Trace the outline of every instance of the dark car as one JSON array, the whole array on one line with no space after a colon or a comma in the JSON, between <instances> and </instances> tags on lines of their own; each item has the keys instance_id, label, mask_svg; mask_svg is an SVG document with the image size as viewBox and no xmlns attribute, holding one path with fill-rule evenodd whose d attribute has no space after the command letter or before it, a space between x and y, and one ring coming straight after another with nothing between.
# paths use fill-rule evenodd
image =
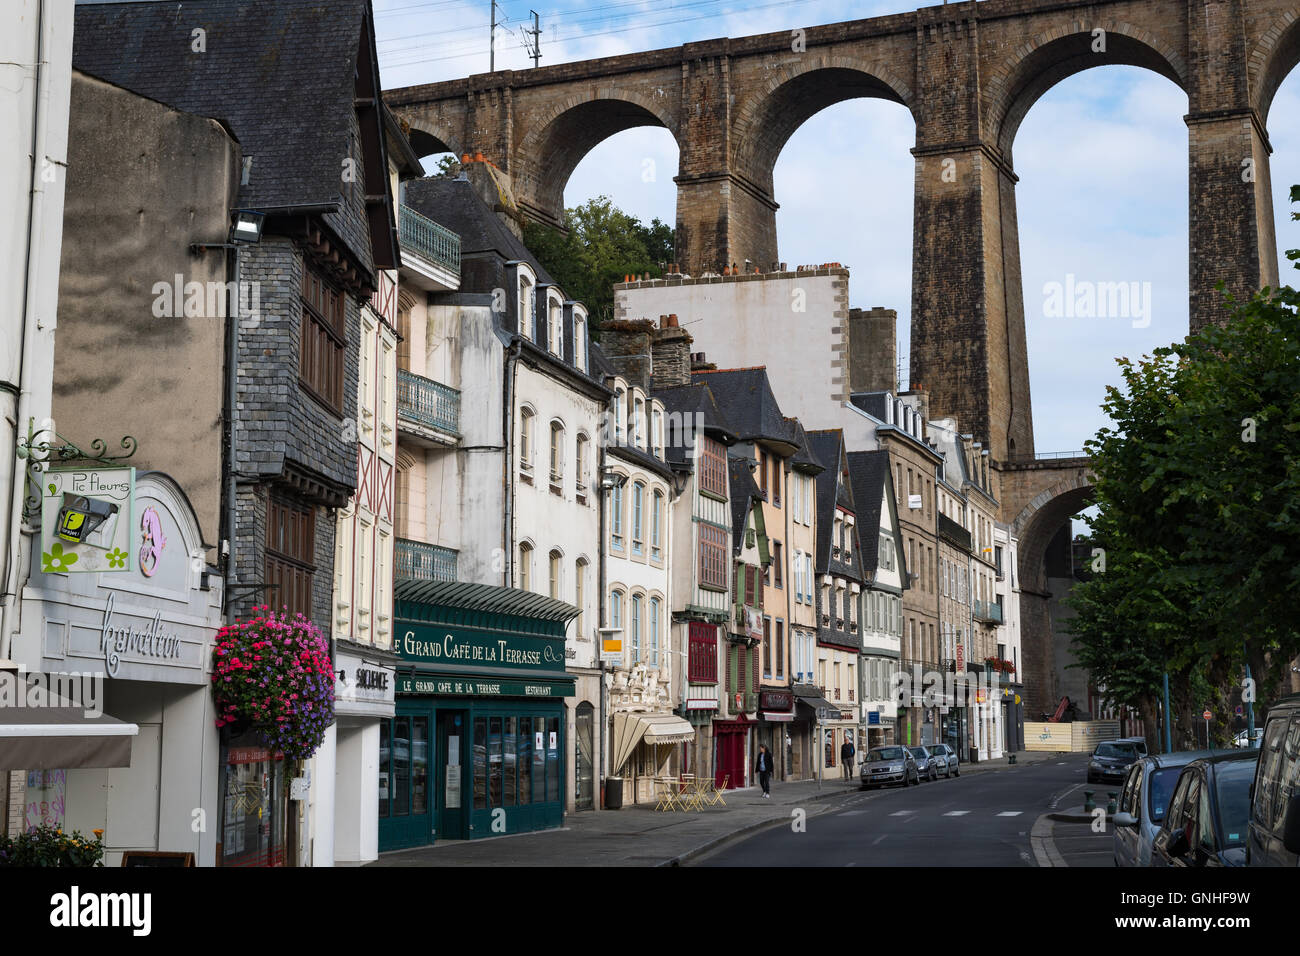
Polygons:
<instances>
[{"instance_id":1,"label":"dark car","mask_svg":"<svg viewBox=\"0 0 1300 956\"><path fill-rule=\"evenodd\" d=\"M870 748L860 767L860 782L864 789L896 783L906 786L920 783L920 772L916 759L907 747L900 745L883 745Z\"/></svg>"},{"instance_id":2,"label":"dark car","mask_svg":"<svg viewBox=\"0 0 1300 956\"><path fill-rule=\"evenodd\" d=\"M1254 778L1258 751L1224 753L1192 761L1182 771L1169 802L1163 823L1153 842L1151 866L1192 867L1243 866L1245 862L1251 803L1250 788Z\"/></svg>"},{"instance_id":3,"label":"dark car","mask_svg":"<svg viewBox=\"0 0 1300 956\"><path fill-rule=\"evenodd\" d=\"M1153 755L1141 759L1130 768L1118 804L1118 812L1113 816L1115 865L1123 867L1145 867L1151 865L1152 846L1162 824L1170 798L1183 768L1192 761L1214 755L1214 751L1195 751Z\"/></svg>"},{"instance_id":4,"label":"dark car","mask_svg":"<svg viewBox=\"0 0 1300 956\"><path fill-rule=\"evenodd\" d=\"M1130 742L1110 741L1098 744L1093 753L1088 766L1087 783L1100 783L1108 781L1122 781L1126 776L1130 766L1140 758L1136 749Z\"/></svg>"},{"instance_id":5,"label":"dark car","mask_svg":"<svg viewBox=\"0 0 1300 956\"><path fill-rule=\"evenodd\" d=\"M1252 800L1247 853L1249 866L1300 866L1300 695L1293 695L1275 704L1267 713L1262 744L1258 752L1258 761L1251 794Z\"/></svg>"}]
</instances>

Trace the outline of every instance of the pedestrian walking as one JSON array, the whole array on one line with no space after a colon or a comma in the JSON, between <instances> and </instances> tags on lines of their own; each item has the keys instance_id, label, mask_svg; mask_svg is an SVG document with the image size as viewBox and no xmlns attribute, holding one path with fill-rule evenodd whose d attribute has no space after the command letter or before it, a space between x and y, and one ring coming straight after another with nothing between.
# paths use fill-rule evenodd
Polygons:
<instances>
[{"instance_id":1,"label":"pedestrian walking","mask_svg":"<svg viewBox=\"0 0 1300 956\"><path fill-rule=\"evenodd\" d=\"M853 766L856 750L850 735L846 733L840 752L842 768L843 779L852 779Z\"/></svg>"},{"instance_id":2,"label":"pedestrian walking","mask_svg":"<svg viewBox=\"0 0 1300 956\"><path fill-rule=\"evenodd\" d=\"M770 780L773 770L773 763L771 755L765 744L760 744L760 750L756 762L756 769L763 792L763 798L770 798Z\"/></svg>"}]
</instances>

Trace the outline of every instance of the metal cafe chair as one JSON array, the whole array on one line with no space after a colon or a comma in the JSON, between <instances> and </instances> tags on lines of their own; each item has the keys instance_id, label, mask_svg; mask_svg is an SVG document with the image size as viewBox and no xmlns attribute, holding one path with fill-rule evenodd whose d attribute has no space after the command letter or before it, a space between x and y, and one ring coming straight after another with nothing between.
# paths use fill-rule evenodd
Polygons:
<instances>
[{"instance_id":1,"label":"metal cafe chair","mask_svg":"<svg viewBox=\"0 0 1300 956\"><path fill-rule=\"evenodd\" d=\"M726 806L724 796L724 794L729 784L729 774L725 774L723 778L721 785L715 785L711 787L712 792L708 796L708 801L709 805L714 806L719 805Z\"/></svg>"}]
</instances>

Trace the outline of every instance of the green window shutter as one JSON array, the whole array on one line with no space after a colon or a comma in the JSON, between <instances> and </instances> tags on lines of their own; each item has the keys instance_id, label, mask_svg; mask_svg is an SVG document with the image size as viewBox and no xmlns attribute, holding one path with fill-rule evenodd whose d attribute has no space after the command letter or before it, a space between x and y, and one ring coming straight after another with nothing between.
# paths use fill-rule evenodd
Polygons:
<instances>
[{"instance_id":1,"label":"green window shutter","mask_svg":"<svg viewBox=\"0 0 1300 956\"><path fill-rule=\"evenodd\" d=\"M729 689L732 693L742 690L739 682L738 665L738 656L741 652L740 648L732 647L728 655L729 663L728 685Z\"/></svg>"}]
</instances>

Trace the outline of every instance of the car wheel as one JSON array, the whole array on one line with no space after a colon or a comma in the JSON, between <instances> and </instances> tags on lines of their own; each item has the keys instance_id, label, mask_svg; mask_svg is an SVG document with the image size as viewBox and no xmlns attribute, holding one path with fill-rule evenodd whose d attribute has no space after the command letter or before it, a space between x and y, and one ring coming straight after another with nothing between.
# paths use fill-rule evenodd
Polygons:
<instances>
[{"instance_id":1,"label":"car wheel","mask_svg":"<svg viewBox=\"0 0 1300 956\"><path fill-rule=\"evenodd\" d=\"M930 768L929 779L932 783L938 779L937 771L932 767Z\"/></svg>"}]
</instances>

